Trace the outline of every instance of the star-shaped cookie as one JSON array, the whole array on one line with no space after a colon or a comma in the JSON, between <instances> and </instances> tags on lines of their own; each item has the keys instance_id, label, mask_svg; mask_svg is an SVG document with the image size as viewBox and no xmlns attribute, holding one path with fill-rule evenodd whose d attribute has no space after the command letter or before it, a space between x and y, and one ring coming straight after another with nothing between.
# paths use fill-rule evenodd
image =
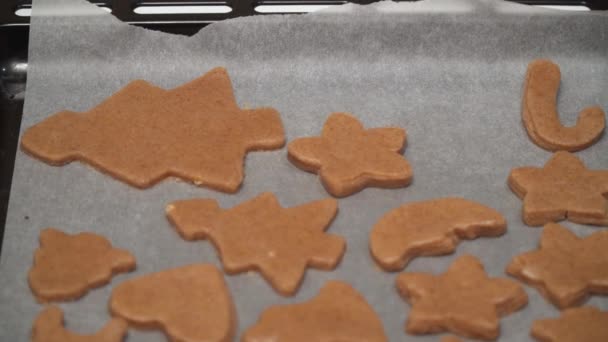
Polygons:
<instances>
[{"instance_id":1,"label":"star-shaped cookie","mask_svg":"<svg viewBox=\"0 0 608 342\"><path fill-rule=\"evenodd\" d=\"M391 127L367 129L352 115L345 113L333 113L328 118L319 137L309 137L297 139L288 144L288 156L290 161L300 169L311 172L318 173L322 183L328 192L334 196L341 197L347 196L357 192L366 187L394 188L407 186L411 182L412 176L411 167L401 153L406 143L406 134L403 129Z\"/></svg>"},{"instance_id":2,"label":"star-shaped cookie","mask_svg":"<svg viewBox=\"0 0 608 342\"><path fill-rule=\"evenodd\" d=\"M561 309L579 304L590 294L608 294L608 235L608 231L597 232L585 238L579 238L574 234L564 227L554 223L550 223L544 226L539 249L516 256L511 262L507 268L508 273L536 287L548 300Z\"/></svg>"},{"instance_id":3,"label":"star-shaped cookie","mask_svg":"<svg viewBox=\"0 0 608 342\"><path fill-rule=\"evenodd\" d=\"M25 152L52 165L63 165L76 160L82 161L118 179L138 188L147 188L168 177L177 177L195 184L227 192L236 192L244 178L243 161L248 151L278 149L285 144L284 130L278 112L271 108L244 110L237 106L228 74L224 68L215 68L203 76L171 90L162 89L142 80L134 81L89 111L80 113L66 111L57 113L27 129L22 137L21 146Z\"/></svg>"},{"instance_id":4,"label":"star-shaped cookie","mask_svg":"<svg viewBox=\"0 0 608 342\"><path fill-rule=\"evenodd\" d=\"M608 170L588 170L580 159L573 154L563 151L554 154L543 168L533 167L522 167L512 170L508 179L509 186L523 201L523 221L530 226L538 226L567 219L576 223L599 225L608 225L608 201L605 197L608 193Z\"/></svg>"},{"instance_id":5,"label":"star-shaped cookie","mask_svg":"<svg viewBox=\"0 0 608 342\"><path fill-rule=\"evenodd\" d=\"M496 339L499 334L499 317L509 314L522 308L527 304L527 295L521 285L509 279L501 278L489 278L485 272L483 266L478 259L470 255L465 255L458 258L449 268L446 273L439 275L434 275L423 273L403 273L397 277L397 287L401 295L411 303L412 307L406 325L406 332L413 334L421 334L443 332L450 332L465 337L489 340Z\"/></svg>"},{"instance_id":6,"label":"star-shaped cookie","mask_svg":"<svg viewBox=\"0 0 608 342\"><path fill-rule=\"evenodd\" d=\"M564 310L559 318L555 319L535 320L532 326L531 335L540 342L604 342L608 341L608 312L601 311L594 307L586 306L587 307L573 308Z\"/></svg>"},{"instance_id":7,"label":"star-shaped cookie","mask_svg":"<svg viewBox=\"0 0 608 342\"><path fill-rule=\"evenodd\" d=\"M329 270L336 267L345 251L345 240L341 237L325 233L337 213L337 201L333 199L321 200L290 208L282 208L273 193L264 193L231 209L221 209L215 200L197 199L173 202L167 206L167 215L182 237L188 240L209 238L217 249L227 273L234 274L252 270L259 271L277 291L284 295L293 295L301 282L307 267Z\"/></svg>"}]
</instances>

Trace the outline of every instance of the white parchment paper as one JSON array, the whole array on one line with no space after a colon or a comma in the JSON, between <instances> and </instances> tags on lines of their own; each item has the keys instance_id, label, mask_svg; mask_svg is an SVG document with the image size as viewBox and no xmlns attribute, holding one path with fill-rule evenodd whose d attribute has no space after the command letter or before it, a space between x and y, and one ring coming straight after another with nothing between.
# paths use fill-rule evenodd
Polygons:
<instances>
[{"instance_id":1,"label":"white parchment paper","mask_svg":"<svg viewBox=\"0 0 608 342\"><path fill-rule=\"evenodd\" d=\"M367 127L396 125L407 129L409 143L405 153L414 170L414 184L399 190L369 189L339 201L339 214L329 231L347 238L347 251L340 266L333 272L309 271L296 297L281 298L256 273L226 277L238 311L239 335L270 305L304 301L314 296L328 279L346 280L362 293L381 317L391 341L437 341L439 336L419 337L404 334L403 327L410 307L399 298L394 285L396 274L379 271L368 253L368 233L375 222L387 211L403 203L446 196L462 196L498 209L508 220L508 233L502 237L462 242L453 256L416 258L405 270L442 273L457 256L468 252L481 258L491 276L504 276L505 267L513 256L536 247L542 229L525 226L521 219L521 202L506 186L507 175L513 167L544 164L551 154L534 145L527 137L520 118L521 91L528 61L541 57L551 58L561 66L563 75L559 103L563 123L574 124L579 110L595 103L608 110L608 16L604 14L559 12L488 0L427 0L412 4L387 2L365 7L352 5L313 15L249 17L213 24L192 37L172 35L127 25L83 0L35 0L31 28L28 80L22 130L60 110L86 111L134 79L143 78L165 88L175 87L219 65L228 68L239 104L244 107L273 106L281 112L288 139L318 134L329 112L346 111L357 115ZM182 241L165 218L164 206L173 200L209 196L229 208L264 191L274 191L284 206L293 206L328 196L315 175L300 171L289 163L284 150L248 154L244 186L236 195L227 195L170 179L148 190L137 190L76 162L64 167L51 167L18 151L0 264L0 341L28 341L32 321L41 309L30 292L26 279L38 241L39 230L54 226L69 232L92 231L108 237L116 247L129 249L137 258L137 271L115 277L109 285L94 290L77 302L62 303L68 329L87 334L99 329L109 318L107 304L112 288L127 278L199 261L220 265L211 243ZM530 287L525 286L530 298L527 308L503 319L501 341L528 341L533 319L558 316L558 311ZM608 137L603 137L597 144L577 154L591 168L608 168ZM162 341L165 337L159 332L130 330L127 341ZM582 237L603 228L564 224ZM608 310L608 299L594 296L588 303Z\"/></svg>"}]
</instances>

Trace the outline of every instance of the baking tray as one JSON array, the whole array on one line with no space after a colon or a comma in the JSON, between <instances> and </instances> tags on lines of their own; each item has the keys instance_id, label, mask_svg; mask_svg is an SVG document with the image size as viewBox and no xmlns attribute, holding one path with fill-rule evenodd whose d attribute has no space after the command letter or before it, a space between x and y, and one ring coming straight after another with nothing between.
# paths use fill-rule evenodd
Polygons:
<instances>
[{"instance_id":1,"label":"baking tray","mask_svg":"<svg viewBox=\"0 0 608 342\"><path fill-rule=\"evenodd\" d=\"M0 4L0 64L1 71L0 90L0 128L0 251L1 251L13 169L24 99L27 74L27 44L29 36L29 16L19 16L15 13L21 9L31 9L31 0L2 0ZM207 1L193 0L131 0L127 1L115 0L113 1L90 1L100 6L110 8L115 16L123 21L149 29L184 35L192 35L210 23L237 17L264 14L255 11L255 6L265 4L278 6L309 5L336 5L348 3L369 4L377 0L357 0L353 1L331 0L275 0L263 1L241 0L226 1L218 0ZM217 14L204 13L196 14L175 14L139 15L133 11L138 6L169 6L226 5L232 8L231 13ZM598 0L519 0L514 2L533 5L574 6L585 6L593 10L608 10L608 1Z\"/></svg>"},{"instance_id":2,"label":"baking tray","mask_svg":"<svg viewBox=\"0 0 608 342\"><path fill-rule=\"evenodd\" d=\"M27 71L27 45L29 37L29 16L19 16L15 13L21 9L31 9L31 0L2 0L0 4L0 111L1 115L0 120L0 252L2 247L5 221L18 137L24 100ZM183 35L192 35L210 23L236 17L262 14L255 11L255 5L268 4L277 6L294 5L334 5L348 3L341 0L275 0L263 1L241 0L228 1L172 0L149 0L145 1L133 0L126 1L116 0L112 1L92 1L92 3L112 9L113 15L125 22L154 30ZM139 15L133 11L138 6L175 6L210 5L229 5L232 9L230 13L220 14L189 14ZM520 0L515 2L532 5L585 6L593 10L608 10L608 1L598 0ZM374 0L347 1L350 3L367 4L375 2Z\"/></svg>"},{"instance_id":3,"label":"baking tray","mask_svg":"<svg viewBox=\"0 0 608 342\"><path fill-rule=\"evenodd\" d=\"M536 46L540 33L506 25L510 17L494 20L492 12L463 24L457 15L442 27L428 25L434 15L404 15L397 28L388 34L416 47L416 37L426 37L419 47L425 52L453 49L455 68L442 69L442 58L422 62L415 49L403 55L397 69L384 70L381 56L372 54L365 66L373 75L362 75L361 65L335 78L326 78L333 68L317 68L306 59L314 52L330 48L352 49L360 44L374 51L380 47L393 54L395 46L363 36L361 40L329 44L315 41L305 30L291 33L301 44L315 46L315 50L289 54L290 62L312 66L309 71L296 73L294 79L285 64L278 63L276 70L269 67L274 58L263 49L253 49L250 54L227 59L226 50L208 60L200 58L171 73L150 72L137 63L132 73L100 75L102 91L93 93L74 88L73 98L57 96L63 87L72 89L79 76L91 81L91 70L80 69L53 79L57 86L44 95L38 85L45 70L38 69L28 91L30 107L24 120L26 127L62 107L83 111L131 79L143 77L165 87L175 86L216 65L227 65L241 106L274 105L282 113L289 138L318 134L325 118L330 111L352 111L368 126L398 125L406 128L411 137L405 155L414 167L414 184L406 189L392 190L369 189L340 201L340 213L329 231L347 237L349 248L340 267L334 272L308 271L300 292L293 298L280 298L257 274L226 277L238 307L240 331L255 321L261 311L270 305L303 301L313 296L327 279L344 279L361 291L381 316L392 341L435 341L437 337L415 337L404 334L401 327L409 309L394 292L394 273L379 272L367 252L367 233L375 221L386 211L404 202L449 195L461 195L499 209L509 220L509 232L503 238L461 243L455 256L417 259L406 270L440 272L458 255L470 253L480 256L491 275L502 276L507 257L535 247L541 230L523 226L520 215L521 202L505 187L506 176L511 167L542 164L550 155L530 143L519 119L520 90L526 63L540 54L554 58L565 69L563 90L568 95L559 99L567 122L572 122L578 109L595 102L606 106L605 51L605 26L593 27L597 20L569 21L567 28L559 24L568 18L556 13L554 17L524 17L516 20L542 28L553 24L561 30L543 35L544 43ZM68 327L84 332L97 329L107 320L106 301L112 287L123 280L160 269L195 262L219 263L209 242L185 243L173 232L164 217L163 205L173 200L194 197L212 197L228 208L267 190L277 192L282 205L291 206L327 196L315 176L296 170L286 160L283 151L251 154L247 159L245 187L236 195L228 195L169 181L145 191L136 190L77 163L56 169L19 154L6 236L10 243L0 259L0 340L22 340L39 310L24 282L39 229L53 225L72 232L92 229L110 238L116 245L134 250L140 265L135 273L116 277L109 286L93 291L79 302L64 304ZM529 287L530 307L503 320L504 341L526 341L531 318L554 316L557 312ZM256 29L263 35L255 40L274 48L291 34L270 30L273 26L306 27L298 17L272 18ZM495 34L499 42L481 37L490 50L478 55L470 47L484 48L477 38L463 33L458 40L440 40L440 33L484 29L490 24L504 31ZM606 168L606 139L579 154L591 168ZM356 31L358 25L376 30L382 21L341 22L338 16L335 23L321 20L330 29L339 24ZM252 35L248 28L259 24L249 19L232 22L242 35ZM158 334L135 332L129 341L161 341ZM200 36L223 33L229 38L239 37L225 31L231 26L215 25ZM231 50L235 47L202 38L204 48ZM500 45L508 44L511 63L501 63ZM348 66L352 61L347 54L327 58ZM492 155L498 164L483 163L470 158ZM566 223L582 236L596 230ZM589 303L606 308L605 299L594 297ZM432 84L420 70L424 70L442 82ZM331 85L331 91L315 90L318 84ZM388 99L382 103L373 103L374 96ZM264 169L268 164L276 167L276 174ZM81 33L92 36L93 26ZM187 38L171 37L187 45ZM484 96L474 96L464 90L469 89ZM428 98L428 92L442 95ZM152 33L137 31L142 37ZM124 61L135 62L132 55ZM475 65L466 61L473 56ZM418 16L424 19L418 27ZM159 40L167 37L158 33Z\"/></svg>"}]
</instances>

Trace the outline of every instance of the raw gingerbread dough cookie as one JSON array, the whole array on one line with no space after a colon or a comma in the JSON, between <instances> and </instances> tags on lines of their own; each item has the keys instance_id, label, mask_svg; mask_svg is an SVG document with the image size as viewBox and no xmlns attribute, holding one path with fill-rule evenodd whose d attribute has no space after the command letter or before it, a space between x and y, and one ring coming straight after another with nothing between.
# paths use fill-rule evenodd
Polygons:
<instances>
[{"instance_id":1,"label":"raw gingerbread dough cookie","mask_svg":"<svg viewBox=\"0 0 608 342\"><path fill-rule=\"evenodd\" d=\"M441 338L441 342L462 342L462 340L455 336L454 336L448 335L450 336L445 336Z\"/></svg>"},{"instance_id":2,"label":"raw gingerbread dough cookie","mask_svg":"<svg viewBox=\"0 0 608 342\"><path fill-rule=\"evenodd\" d=\"M69 235L54 228L46 228L40 232L40 247L35 252L33 265L29 272L28 277L29 286L38 300L42 302L52 301L71 300L77 299L85 295L90 289L104 285L109 282L114 274L134 270L136 265L135 258L127 251L113 248L109 241L105 238L96 234L86 232L73 235Z\"/></svg>"},{"instance_id":3,"label":"raw gingerbread dough cookie","mask_svg":"<svg viewBox=\"0 0 608 342\"><path fill-rule=\"evenodd\" d=\"M342 197L350 195L359 191L366 187L373 187L394 188L407 186L411 182L412 176L411 167L401 153L406 143L406 134L403 129L391 127L367 129L352 115L345 113L333 113L328 117L320 137L310 137L297 139L288 144L288 156L290 161L300 169L319 174L321 181L329 193L337 197Z\"/></svg>"},{"instance_id":4,"label":"raw gingerbread dough cookie","mask_svg":"<svg viewBox=\"0 0 608 342\"><path fill-rule=\"evenodd\" d=\"M521 309L527 304L527 295L522 286L514 281L504 278L489 278L485 272L483 266L478 259L470 255L465 255L458 258L449 268L446 273L439 275L434 275L423 273L404 273L399 275L397 279L397 287L401 295L411 303L412 307L406 325L406 332L413 334L422 334L444 332L448 331L464 337L488 340L495 340L499 335L499 321L501 317Z\"/></svg>"},{"instance_id":5,"label":"raw gingerbread dough cookie","mask_svg":"<svg viewBox=\"0 0 608 342\"><path fill-rule=\"evenodd\" d=\"M258 271L281 295L292 295L297 291L307 267L330 270L336 267L345 251L345 240L341 237L325 233L337 213L337 201L333 199L321 200L290 208L282 208L273 193L263 193L258 196L231 209L221 209L215 200L198 199L173 202L167 208L167 216L184 239L192 240L209 238L217 249L226 272L232 274L253 270Z\"/></svg>"},{"instance_id":6,"label":"raw gingerbread dough cookie","mask_svg":"<svg viewBox=\"0 0 608 342\"><path fill-rule=\"evenodd\" d=\"M587 307L573 308L564 310L559 318L555 319L535 320L532 326L531 335L537 340L541 342L604 342L608 341L608 312L601 311L594 307L586 306Z\"/></svg>"},{"instance_id":7,"label":"raw gingerbread dough cookie","mask_svg":"<svg viewBox=\"0 0 608 342\"><path fill-rule=\"evenodd\" d=\"M580 304L590 294L608 294L608 240L608 231L597 232L585 238L579 238L574 234L564 227L554 223L550 223L544 226L539 249L516 256L507 267L507 272L521 280L537 288L548 300L561 309Z\"/></svg>"},{"instance_id":8,"label":"raw gingerbread dough cookie","mask_svg":"<svg viewBox=\"0 0 608 342\"><path fill-rule=\"evenodd\" d=\"M215 68L203 76L171 90L164 90L142 80L134 81L86 113L60 112L31 127L24 133L21 144L23 151L50 164L61 165L77 160L83 161L116 178L139 188L149 187L169 176L178 177L196 184L227 192L236 192L243 180L243 162L247 151L277 149L284 145L285 140L283 127L278 112L270 108L243 110L237 106L228 74L224 68Z\"/></svg>"},{"instance_id":9,"label":"raw gingerbread dough cookie","mask_svg":"<svg viewBox=\"0 0 608 342\"><path fill-rule=\"evenodd\" d=\"M384 269L388 271L394 271L399 270L406 266L412 258L419 256L439 255L453 252L461 239L472 239L482 236L498 236L506 232L506 222L503 216L495 210L475 202L460 198L443 198L427 201L408 203L390 211L379 220L370 233L370 251L377 263Z\"/></svg>"},{"instance_id":10,"label":"raw gingerbread dough cookie","mask_svg":"<svg viewBox=\"0 0 608 342\"><path fill-rule=\"evenodd\" d=\"M565 127L560 123L557 110L557 96L561 77L559 66L549 60L540 59L533 61L529 64L525 82L522 106L522 119L529 135L535 144L547 150L554 151L560 150L575 151L583 149L593 144L600 138L605 126L605 114L599 106L589 107L582 110L575 126Z\"/></svg>"},{"instance_id":11,"label":"raw gingerbread dough cookie","mask_svg":"<svg viewBox=\"0 0 608 342\"><path fill-rule=\"evenodd\" d=\"M108 322L101 330L94 334L90 335L81 335L73 333L65 329L63 319L63 313L59 307L55 306L48 306L38 316L35 321L32 330L32 342L122 342L127 333L127 323L120 319L115 318Z\"/></svg>"},{"instance_id":12,"label":"raw gingerbread dough cookie","mask_svg":"<svg viewBox=\"0 0 608 342\"><path fill-rule=\"evenodd\" d=\"M208 264L194 264L150 274L126 281L114 288L110 301L110 309L113 315L125 318L132 326L144 328L162 329L172 342L232 342L235 333L236 321L236 314L229 291L224 281L222 274L215 266Z\"/></svg>"},{"instance_id":13,"label":"raw gingerbread dough cookie","mask_svg":"<svg viewBox=\"0 0 608 342\"><path fill-rule=\"evenodd\" d=\"M512 170L508 179L508 183L513 192L523 199L523 219L526 224L532 226L539 226L548 223L567 219L576 223L599 225L608 225L608 201L605 197L608 193L608 170L588 170L580 159L573 154L563 151L554 154L543 168L533 167L522 167Z\"/></svg>"},{"instance_id":14,"label":"raw gingerbread dough cookie","mask_svg":"<svg viewBox=\"0 0 608 342\"><path fill-rule=\"evenodd\" d=\"M317 296L307 302L296 304L273 306L263 312L257 323L246 331L240 341L245 342L308 342L315 341L338 342L388 342L382 323L374 310L359 293L348 284L340 281L330 281L322 288Z\"/></svg>"}]
</instances>

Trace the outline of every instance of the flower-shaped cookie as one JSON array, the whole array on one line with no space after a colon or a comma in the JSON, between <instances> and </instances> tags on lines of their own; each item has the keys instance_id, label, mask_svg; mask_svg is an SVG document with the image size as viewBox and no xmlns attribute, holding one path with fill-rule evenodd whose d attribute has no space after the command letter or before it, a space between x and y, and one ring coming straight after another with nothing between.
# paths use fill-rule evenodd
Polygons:
<instances>
[{"instance_id":1,"label":"flower-shaped cookie","mask_svg":"<svg viewBox=\"0 0 608 342\"><path fill-rule=\"evenodd\" d=\"M602 294L608 294L608 235L608 231L597 232L585 238L579 238L566 228L554 223L549 223L544 227L540 243L540 249L519 255L512 260L507 269L508 273L538 288L541 293L556 306L563 309L580 303L591 293Z\"/></svg>"},{"instance_id":2,"label":"flower-shaped cookie","mask_svg":"<svg viewBox=\"0 0 608 342\"><path fill-rule=\"evenodd\" d=\"M523 221L530 226L538 226L567 219L573 222L598 225L608 225L608 201L605 196L608 192L608 170L588 170L580 159L568 152L561 151L554 154L543 168L533 167L522 167L512 170L508 179L509 186L519 197L523 198Z\"/></svg>"},{"instance_id":3,"label":"flower-shaped cookie","mask_svg":"<svg viewBox=\"0 0 608 342\"><path fill-rule=\"evenodd\" d=\"M344 113L333 113L328 118L323 128L321 136L295 139L288 146L288 156L291 162L299 168L306 171L318 173L323 184L329 193L337 197L342 197L350 195L359 191L366 187L394 188L407 186L411 182L412 172L410 165L401 154L406 142L406 134L403 129L394 127L366 129L354 116Z\"/></svg>"},{"instance_id":4,"label":"flower-shaped cookie","mask_svg":"<svg viewBox=\"0 0 608 342\"><path fill-rule=\"evenodd\" d=\"M489 278L485 272L483 266L477 258L469 255L464 255L457 259L444 274L436 275L421 273L403 273L397 277L397 287L402 296L410 302L412 306L406 326L406 332L414 334L422 334L448 331L466 337L489 340L496 339L499 334L499 317L517 311L527 304L527 295L522 286L513 280L502 278Z\"/></svg>"}]
</instances>

